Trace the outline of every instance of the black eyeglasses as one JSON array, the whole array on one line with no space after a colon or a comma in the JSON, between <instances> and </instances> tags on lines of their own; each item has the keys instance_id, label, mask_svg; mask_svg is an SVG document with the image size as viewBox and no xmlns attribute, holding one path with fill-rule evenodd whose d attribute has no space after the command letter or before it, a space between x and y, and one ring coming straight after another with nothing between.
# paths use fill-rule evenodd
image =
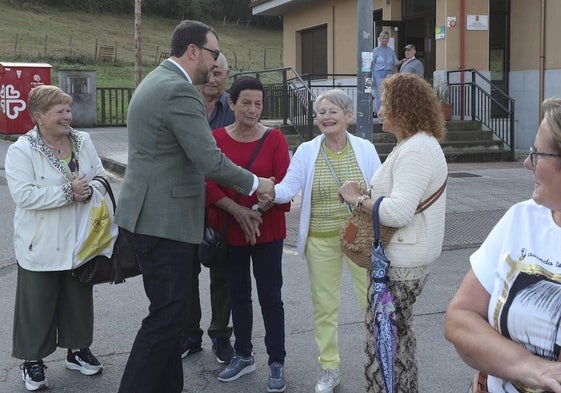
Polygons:
<instances>
[{"instance_id":1,"label":"black eyeglasses","mask_svg":"<svg viewBox=\"0 0 561 393\"><path fill-rule=\"evenodd\" d=\"M208 51L213 54L213 59L215 62L218 58L220 54L220 51L216 50L214 50L207 48L204 46L199 46L197 45L198 48Z\"/></svg>"},{"instance_id":2,"label":"black eyeglasses","mask_svg":"<svg viewBox=\"0 0 561 393\"><path fill-rule=\"evenodd\" d=\"M561 157L561 154L557 154L538 152L537 149L533 146L531 146L529 150L530 162L532 167L536 167L537 163L537 156L557 157Z\"/></svg>"}]
</instances>

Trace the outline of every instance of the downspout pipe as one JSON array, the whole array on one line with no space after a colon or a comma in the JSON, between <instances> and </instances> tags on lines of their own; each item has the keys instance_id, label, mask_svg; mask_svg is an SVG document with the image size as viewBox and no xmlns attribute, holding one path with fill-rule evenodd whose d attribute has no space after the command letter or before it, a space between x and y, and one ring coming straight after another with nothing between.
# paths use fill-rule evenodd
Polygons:
<instances>
[{"instance_id":1,"label":"downspout pipe","mask_svg":"<svg viewBox=\"0 0 561 393\"><path fill-rule=\"evenodd\" d=\"M465 70L465 39L466 21L466 17L465 6L466 8L465 0L461 0L460 9L460 63L459 67L461 70ZM459 100L461 100L460 107L460 119L464 121L465 111L464 94L463 90ZM463 87L464 79L464 72L460 72L460 81L462 84ZM473 115L473 109L472 111L472 117Z\"/></svg>"},{"instance_id":2,"label":"downspout pipe","mask_svg":"<svg viewBox=\"0 0 561 393\"><path fill-rule=\"evenodd\" d=\"M545 54L546 20L546 0L541 0L540 28L540 54L539 77L539 118L541 122L543 115L542 106L541 104L544 99L545 69Z\"/></svg>"}]
</instances>

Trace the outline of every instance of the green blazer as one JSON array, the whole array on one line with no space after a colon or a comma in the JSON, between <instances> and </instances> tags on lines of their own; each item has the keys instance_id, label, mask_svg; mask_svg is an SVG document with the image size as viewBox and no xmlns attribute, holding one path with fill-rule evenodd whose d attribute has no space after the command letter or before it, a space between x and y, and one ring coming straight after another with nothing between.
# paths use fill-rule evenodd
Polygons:
<instances>
[{"instance_id":1,"label":"green blazer","mask_svg":"<svg viewBox=\"0 0 561 393\"><path fill-rule=\"evenodd\" d=\"M243 194L250 194L254 179L250 172L232 163L217 147L207 120L205 108L198 89L189 82L183 72L171 61L165 60L143 80L134 93L128 108L128 160L126 172L119 197L115 223L132 232L196 244L201 242L203 233L205 202L205 176L224 186L230 187Z\"/></svg>"}]
</instances>

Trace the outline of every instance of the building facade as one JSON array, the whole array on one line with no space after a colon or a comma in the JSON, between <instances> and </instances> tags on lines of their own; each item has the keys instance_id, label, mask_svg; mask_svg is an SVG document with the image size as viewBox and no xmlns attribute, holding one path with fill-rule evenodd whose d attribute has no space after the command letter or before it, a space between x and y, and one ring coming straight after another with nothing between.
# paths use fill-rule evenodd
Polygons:
<instances>
[{"instance_id":1,"label":"building facade","mask_svg":"<svg viewBox=\"0 0 561 393\"><path fill-rule=\"evenodd\" d=\"M372 47L376 46L376 38L383 29L391 33L390 46L393 46L399 58L405 57L403 49L406 44L414 44L417 50L417 57L424 63L425 77L429 81L438 74L460 69L475 69L492 81L493 85L513 98L515 102L515 148L519 151L528 151L540 122L540 103L545 98L561 95L561 56L556 37L561 37L561 1L555 0L373 0L373 32ZM283 19L283 43L284 65L294 67L300 74L357 74L357 27L359 0L253 0L252 5L253 13L261 15L281 15ZM490 89L489 94L496 94L495 89Z\"/></svg>"}]
</instances>

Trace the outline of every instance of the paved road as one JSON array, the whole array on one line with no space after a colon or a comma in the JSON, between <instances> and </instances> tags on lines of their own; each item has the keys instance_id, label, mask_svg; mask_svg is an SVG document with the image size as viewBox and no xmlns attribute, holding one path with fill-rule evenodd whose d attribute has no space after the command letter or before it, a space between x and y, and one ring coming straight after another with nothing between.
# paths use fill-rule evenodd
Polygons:
<instances>
[{"instance_id":1,"label":"paved road","mask_svg":"<svg viewBox=\"0 0 561 393\"><path fill-rule=\"evenodd\" d=\"M468 267L468 257L508 207L514 203L529 197L533 186L531 174L522 168L521 163L451 164L448 191L445 249L435 264L426 288L415 308L414 321L418 337L418 357L421 393L466 392L472 372L459 358L452 347L443 337L444 311ZM87 377L64 368L65 350L59 349L45 359L50 388L54 392L115 392L136 332L148 308L141 281L138 277L119 285L101 285L94 288L96 318L92 349L106 367L102 375ZM296 254L294 246L300 207L297 200L287 218L289 231L284 251L284 282L283 295L286 313L286 371L288 392L313 392L318 377L317 352L313 340L312 311L305 264ZM0 228L4 234L0 238L0 311L0 393L24 392L19 369L20 360L10 357L15 281L16 277L14 256L11 242L13 205L7 189L3 164L8 142L0 141ZM264 331L257 302L254 302L255 320L253 340L257 371L234 382L222 383L215 378L222 368L211 355L209 338L203 340L204 351L184 360L185 382L184 392L202 393L235 392L266 392L267 358L263 342ZM335 393L356 393L364 391L362 371L363 355L363 313L359 310L347 271L344 275L340 322L340 341L343 381ZM115 128L89 130L104 163L117 173L111 182L118 193L120 186L120 174L126 161L126 130ZM203 310L209 310L208 274L201 274L201 298ZM208 326L208 314L203 316L202 326Z\"/></svg>"}]
</instances>

